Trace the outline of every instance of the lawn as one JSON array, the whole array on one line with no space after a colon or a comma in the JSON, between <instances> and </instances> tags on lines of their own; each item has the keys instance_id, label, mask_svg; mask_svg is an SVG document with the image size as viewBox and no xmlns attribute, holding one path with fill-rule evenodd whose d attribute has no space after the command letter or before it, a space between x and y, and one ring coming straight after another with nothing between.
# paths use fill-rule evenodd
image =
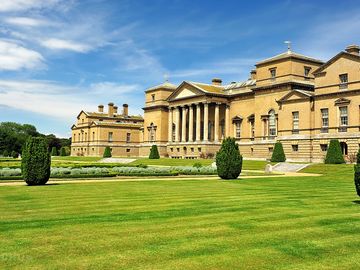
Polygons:
<instances>
[{"instance_id":1,"label":"lawn","mask_svg":"<svg viewBox=\"0 0 360 270\"><path fill-rule=\"evenodd\" d=\"M320 177L251 179L234 181L204 180L92 183L51 185L39 187L13 186L0 186L0 269L16 268L55 269L359 269L360 229L360 201L355 192L352 177L352 166L335 166L315 165L305 170L313 172L321 171L326 174Z\"/></svg>"}]
</instances>

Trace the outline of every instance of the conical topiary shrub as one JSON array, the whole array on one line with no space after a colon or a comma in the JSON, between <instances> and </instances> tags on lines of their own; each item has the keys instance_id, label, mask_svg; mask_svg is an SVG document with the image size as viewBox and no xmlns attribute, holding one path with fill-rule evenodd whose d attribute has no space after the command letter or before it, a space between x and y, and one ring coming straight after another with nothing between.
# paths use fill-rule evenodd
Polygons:
<instances>
[{"instance_id":1,"label":"conical topiary shrub","mask_svg":"<svg viewBox=\"0 0 360 270\"><path fill-rule=\"evenodd\" d=\"M152 145L151 149L150 150L149 159L159 159L160 157L158 150L157 145Z\"/></svg>"},{"instance_id":2,"label":"conical topiary shrub","mask_svg":"<svg viewBox=\"0 0 360 270\"><path fill-rule=\"evenodd\" d=\"M66 151L65 147L61 147L60 152L60 156L66 156L67 154L66 155Z\"/></svg>"},{"instance_id":3,"label":"conical topiary shrub","mask_svg":"<svg viewBox=\"0 0 360 270\"><path fill-rule=\"evenodd\" d=\"M340 144L338 140L336 139L332 139L334 140L330 140L330 142L325 159L325 164L341 164L345 163L344 157L343 157Z\"/></svg>"},{"instance_id":4,"label":"conical topiary shrub","mask_svg":"<svg viewBox=\"0 0 360 270\"><path fill-rule=\"evenodd\" d=\"M50 170L51 160L50 155L48 151L48 147L47 143L45 139L40 137L30 137L27 141L23 150L22 155L21 169L23 178L25 182L29 185L44 185L48 180L50 176Z\"/></svg>"},{"instance_id":5,"label":"conical topiary shrub","mask_svg":"<svg viewBox=\"0 0 360 270\"><path fill-rule=\"evenodd\" d=\"M360 149L357 154L357 163L354 167L354 178L355 188L358 196L360 196Z\"/></svg>"},{"instance_id":6,"label":"conical topiary shrub","mask_svg":"<svg viewBox=\"0 0 360 270\"><path fill-rule=\"evenodd\" d=\"M58 154L57 148L56 147L52 147L51 154L51 156L57 156Z\"/></svg>"},{"instance_id":7,"label":"conical topiary shrub","mask_svg":"<svg viewBox=\"0 0 360 270\"><path fill-rule=\"evenodd\" d=\"M216 163L218 176L223 179L236 179L240 175L242 168L242 157L239 151L238 145L234 138L229 137L223 140L222 145L220 149L216 155Z\"/></svg>"},{"instance_id":8,"label":"conical topiary shrub","mask_svg":"<svg viewBox=\"0 0 360 270\"><path fill-rule=\"evenodd\" d=\"M103 156L104 158L108 158L112 157L112 155L111 150L109 146L107 146L104 151Z\"/></svg>"},{"instance_id":9,"label":"conical topiary shrub","mask_svg":"<svg viewBox=\"0 0 360 270\"><path fill-rule=\"evenodd\" d=\"M8 157L9 156L9 152L6 150L4 150L3 155L4 157Z\"/></svg>"},{"instance_id":10,"label":"conical topiary shrub","mask_svg":"<svg viewBox=\"0 0 360 270\"><path fill-rule=\"evenodd\" d=\"M282 143L278 142L276 142L274 147L271 159L271 162L284 162L286 161L286 157L283 148Z\"/></svg>"}]
</instances>

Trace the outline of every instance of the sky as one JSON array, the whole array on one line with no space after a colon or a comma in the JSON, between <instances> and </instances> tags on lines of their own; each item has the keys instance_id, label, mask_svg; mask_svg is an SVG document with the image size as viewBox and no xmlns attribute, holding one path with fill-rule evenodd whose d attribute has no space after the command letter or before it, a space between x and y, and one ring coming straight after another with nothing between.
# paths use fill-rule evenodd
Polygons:
<instances>
[{"instance_id":1,"label":"sky","mask_svg":"<svg viewBox=\"0 0 360 270\"><path fill-rule=\"evenodd\" d=\"M0 122L7 121L34 124L40 132L65 137L71 137L71 127L80 111L97 111L97 105L113 102L121 108L123 103L128 103L130 114L143 114L144 92L147 88L163 83L167 79L176 85L185 80L209 83L213 77L221 78L225 84L248 79L250 71L256 62L286 51L284 41L291 40L293 51L323 60L329 59L350 44L360 44L360 8L359 1L260 0L256 1L222 0L83 0L0 0Z\"/></svg>"}]
</instances>

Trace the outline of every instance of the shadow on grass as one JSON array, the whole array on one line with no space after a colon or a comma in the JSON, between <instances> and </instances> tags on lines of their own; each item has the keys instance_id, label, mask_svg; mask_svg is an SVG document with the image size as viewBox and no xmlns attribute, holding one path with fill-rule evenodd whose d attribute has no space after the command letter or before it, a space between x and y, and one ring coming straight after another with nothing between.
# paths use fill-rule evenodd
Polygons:
<instances>
[{"instance_id":1,"label":"shadow on grass","mask_svg":"<svg viewBox=\"0 0 360 270\"><path fill-rule=\"evenodd\" d=\"M360 205L360 200L354 200L353 203L358 204Z\"/></svg>"},{"instance_id":2,"label":"shadow on grass","mask_svg":"<svg viewBox=\"0 0 360 270\"><path fill-rule=\"evenodd\" d=\"M49 186L60 185L60 183L49 183L42 185L28 185L25 183L24 183L26 186L31 187L44 187Z\"/></svg>"}]
</instances>

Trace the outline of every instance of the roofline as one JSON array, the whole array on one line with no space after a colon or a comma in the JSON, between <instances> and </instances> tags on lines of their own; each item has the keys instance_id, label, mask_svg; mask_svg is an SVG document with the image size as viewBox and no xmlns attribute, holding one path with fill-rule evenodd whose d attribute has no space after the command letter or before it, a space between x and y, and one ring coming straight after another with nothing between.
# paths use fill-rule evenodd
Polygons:
<instances>
[{"instance_id":1,"label":"roofline","mask_svg":"<svg viewBox=\"0 0 360 270\"><path fill-rule=\"evenodd\" d=\"M266 60L266 59L256 63L255 66L257 67L266 64L279 61L286 59L292 58L304 61L320 64L324 64L324 61L318 59L310 58L305 58L300 56L294 55L289 55L282 58L275 59L271 59L271 58ZM275 55L274 57L276 57Z\"/></svg>"},{"instance_id":2,"label":"roofline","mask_svg":"<svg viewBox=\"0 0 360 270\"><path fill-rule=\"evenodd\" d=\"M343 51L341 51L329 60L326 62L313 72L314 75L316 75L320 73L327 67L330 65L342 55L346 55L352 57L354 57L360 59L360 55L357 55L353 54Z\"/></svg>"}]
</instances>

